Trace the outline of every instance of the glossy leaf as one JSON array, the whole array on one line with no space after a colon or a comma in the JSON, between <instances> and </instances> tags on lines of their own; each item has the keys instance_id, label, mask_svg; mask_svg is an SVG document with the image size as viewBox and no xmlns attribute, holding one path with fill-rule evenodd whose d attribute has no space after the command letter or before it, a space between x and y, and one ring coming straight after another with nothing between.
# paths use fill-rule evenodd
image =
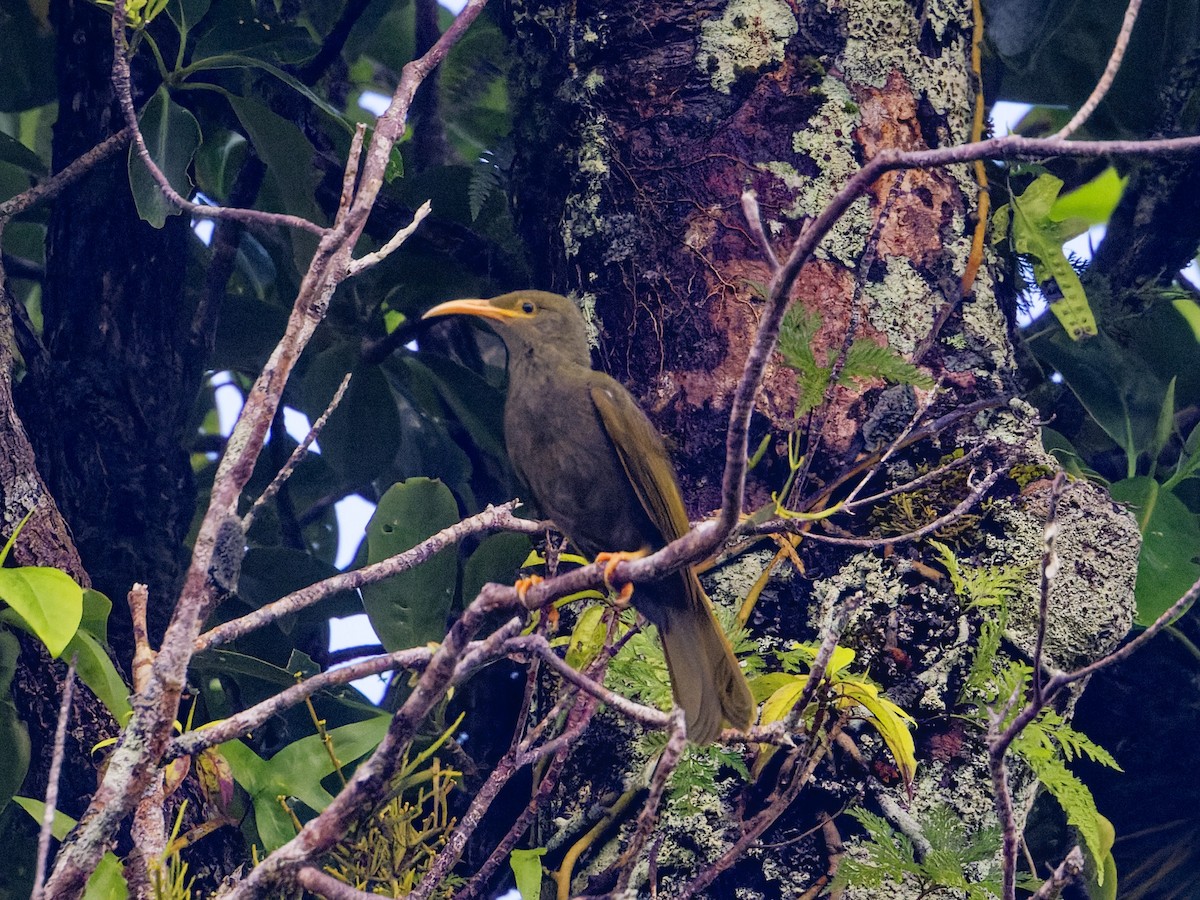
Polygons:
<instances>
[{"instance_id":1,"label":"glossy leaf","mask_svg":"<svg viewBox=\"0 0 1200 900\"><path fill-rule=\"evenodd\" d=\"M1119 175L1115 168L1110 166L1099 175L1087 183L1059 197L1051 207L1050 217L1056 221L1077 220L1091 225L1106 224L1120 199L1129 177Z\"/></svg>"},{"instance_id":2,"label":"glossy leaf","mask_svg":"<svg viewBox=\"0 0 1200 900\"><path fill-rule=\"evenodd\" d=\"M386 378L377 365L360 364L356 348L340 342L319 354L309 367L304 378L304 410L312 421L322 414L347 372L354 371L350 383L340 405L329 418L319 438L322 456L348 487L366 484L382 474L391 464L401 440L401 423L396 401Z\"/></svg>"},{"instance_id":3,"label":"glossy leaf","mask_svg":"<svg viewBox=\"0 0 1200 900\"><path fill-rule=\"evenodd\" d=\"M132 710L129 700L130 690L119 673L104 647L91 633L81 628L73 635L62 656L69 659L75 656L78 676L107 708L117 722L124 723Z\"/></svg>"},{"instance_id":4,"label":"glossy leaf","mask_svg":"<svg viewBox=\"0 0 1200 900\"><path fill-rule=\"evenodd\" d=\"M522 900L539 900L541 893L542 871L541 859L547 852L547 848L534 848L532 849L514 849L510 856L510 865L513 871L517 890Z\"/></svg>"},{"instance_id":5,"label":"glossy leaf","mask_svg":"<svg viewBox=\"0 0 1200 900\"><path fill-rule=\"evenodd\" d=\"M1080 219L1059 220L1054 217L1053 208L1063 184L1061 180L1049 174L1042 174L1020 195L1013 195L1010 203L998 208L995 214L996 232L1010 231L1014 250L1031 258L1035 277L1050 304L1050 309L1073 340L1094 336L1097 332L1096 321L1079 278L1061 248L1064 242L1087 230L1087 222Z\"/></svg>"},{"instance_id":6,"label":"glossy leaf","mask_svg":"<svg viewBox=\"0 0 1200 900\"><path fill-rule=\"evenodd\" d=\"M1165 394L1165 387L1138 357L1125 351L1104 332L1085 342L1074 342L1059 334L1036 338L1029 343L1036 355L1058 371L1092 418L1126 454L1128 475L1135 475L1138 456L1152 448Z\"/></svg>"},{"instance_id":7,"label":"glossy leaf","mask_svg":"<svg viewBox=\"0 0 1200 900\"><path fill-rule=\"evenodd\" d=\"M83 591L65 572L52 568L32 566L0 570L0 597L16 615L25 628L40 639L54 657L59 657L77 631L83 613Z\"/></svg>"},{"instance_id":8,"label":"glossy leaf","mask_svg":"<svg viewBox=\"0 0 1200 900\"><path fill-rule=\"evenodd\" d=\"M456 547L450 546L414 567L387 580L363 588L363 602L373 627L388 651L420 646L441 640L445 633L457 582ZM371 564L409 549L436 532L460 520L458 506L449 490L441 482L424 478L413 478L392 487L382 497L367 529L368 558Z\"/></svg>"},{"instance_id":9,"label":"glossy leaf","mask_svg":"<svg viewBox=\"0 0 1200 900\"><path fill-rule=\"evenodd\" d=\"M173 101L164 87L160 87L146 104L138 119L150 157L166 177L172 188L182 197L190 198L192 185L188 172L191 161L201 142L200 126L193 114ZM131 144L128 156L129 181L140 217L156 228L162 228L168 216L177 215L182 211L165 198L160 187L142 160L135 145Z\"/></svg>"},{"instance_id":10,"label":"glossy leaf","mask_svg":"<svg viewBox=\"0 0 1200 900\"><path fill-rule=\"evenodd\" d=\"M125 900L128 896L128 886L125 880L123 867L119 859L111 852L105 852L88 881L83 896L85 900ZM52 836L59 841L64 840L77 821L56 809L51 830ZM40 827L46 806L42 801L26 797L13 797L14 802L27 812Z\"/></svg>"},{"instance_id":11,"label":"glossy leaf","mask_svg":"<svg viewBox=\"0 0 1200 900\"><path fill-rule=\"evenodd\" d=\"M1200 526L1195 515L1171 492L1164 489L1152 478L1136 477L1115 483L1109 488L1113 499L1130 505L1142 533L1143 545L1140 553L1135 591L1138 624L1148 625L1185 593L1200 576Z\"/></svg>"},{"instance_id":12,"label":"glossy leaf","mask_svg":"<svg viewBox=\"0 0 1200 900\"><path fill-rule=\"evenodd\" d=\"M526 535L513 532L505 532L492 535L483 540L466 561L463 571L461 598L464 604L470 603L478 594L484 585L489 582L511 583L531 549L531 542Z\"/></svg>"},{"instance_id":13,"label":"glossy leaf","mask_svg":"<svg viewBox=\"0 0 1200 900\"><path fill-rule=\"evenodd\" d=\"M228 763L237 782L252 796L259 836L268 850L274 850L295 836L295 828L291 818L280 805L279 797L298 799L316 813L321 811L334 799L319 782L336 770L320 734L313 734L287 745L268 760L257 755L240 740L221 745L220 752ZM377 716L337 728L328 732L335 754L345 767L373 750L383 738L391 721L389 716Z\"/></svg>"}]
</instances>

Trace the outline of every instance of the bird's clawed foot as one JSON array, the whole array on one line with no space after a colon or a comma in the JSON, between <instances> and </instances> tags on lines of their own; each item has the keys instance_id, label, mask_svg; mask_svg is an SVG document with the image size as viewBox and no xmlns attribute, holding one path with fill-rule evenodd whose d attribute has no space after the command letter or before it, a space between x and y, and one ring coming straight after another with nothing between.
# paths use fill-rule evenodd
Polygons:
<instances>
[{"instance_id":1,"label":"bird's clawed foot","mask_svg":"<svg viewBox=\"0 0 1200 900\"><path fill-rule=\"evenodd\" d=\"M628 604L634 590L634 586L631 582L627 582L618 587L613 582L614 572L618 564L643 558L648 555L649 551L644 549L637 551L601 552L596 557L596 563L604 565L603 580L608 589L617 593L616 603L618 607L622 608Z\"/></svg>"},{"instance_id":2,"label":"bird's clawed foot","mask_svg":"<svg viewBox=\"0 0 1200 900\"><path fill-rule=\"evenodd\" d=\"M522 604L526 604L526 595L530 589L544 580L540 575L530 575L520 578L515 582L514 587Z\"/></svg>"}]
</instances>

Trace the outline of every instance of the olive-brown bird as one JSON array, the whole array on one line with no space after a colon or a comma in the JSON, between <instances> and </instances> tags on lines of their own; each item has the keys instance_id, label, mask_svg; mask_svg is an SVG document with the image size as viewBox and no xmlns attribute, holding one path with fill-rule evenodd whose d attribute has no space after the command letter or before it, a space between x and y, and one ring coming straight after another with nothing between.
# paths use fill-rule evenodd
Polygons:
<instances>
[{"instance_id":1,"label":"olive-brown bird","mask_svg":"<svg viewBox=\"0 0 1200 900\"><path fill-rule=\"evenodd\" d=\"M554 293L524 290L489 299L456 300L433 307L423 318L458 314L486 318L508 350L508 390L504 418L506 447L513 465L539 506L583 553L655 551L685 533L690 526L664 442L627 390L610 376L592 369L583 316L570 300ZM689 737L700 744L712 741L720 731L723 719L740 729L750 726L755 708L751 692L694 571L689 567L658 581L638 585L633 597L637 609L659 629L675 699L685 712Z\"/></svg>"}]
</instances>

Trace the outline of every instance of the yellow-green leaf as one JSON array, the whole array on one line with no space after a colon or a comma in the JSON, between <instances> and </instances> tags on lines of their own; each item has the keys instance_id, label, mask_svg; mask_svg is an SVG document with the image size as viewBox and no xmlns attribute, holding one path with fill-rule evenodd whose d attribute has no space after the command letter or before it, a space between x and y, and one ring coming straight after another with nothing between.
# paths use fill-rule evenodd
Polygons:
<instances>
[{"instance_id":1,"label":"yellow-green leaf","mask_svg":"<svg viewBox=\"0 0 1200 900\"><path fill-rule=\"evenodd\" d=\"M55 658L59 657L78 629L83 614L83 590L64 572L54 568L31 566L11 569L0 569L0 597L20 619L20 624L40 639Z\"/></svg>"},{"instance_id":2,"label":"yellow-green leaf","mask_svg":"<svg viewBox=\"0 0 1200 900\"><path fill-rule=\"evenodd\" d=\"M604 606L592 605L582 611L571 634L565 658L566 663L579 672L595 659L603 645L607 630L604 620Z\"/></svg>"},{"instance_id":3,"label":"yellow-green leaf","mask_svg":"<svg viewBox=\"0 0 1200 900\"><path fill-rule=\"evenodd\" d=\"M808 680L808 675L790 676L790 681L778 689L768 698L763 706L761 717L761 723L765 725L785 719L799 699Z\"/></svg>"}]
</instances>

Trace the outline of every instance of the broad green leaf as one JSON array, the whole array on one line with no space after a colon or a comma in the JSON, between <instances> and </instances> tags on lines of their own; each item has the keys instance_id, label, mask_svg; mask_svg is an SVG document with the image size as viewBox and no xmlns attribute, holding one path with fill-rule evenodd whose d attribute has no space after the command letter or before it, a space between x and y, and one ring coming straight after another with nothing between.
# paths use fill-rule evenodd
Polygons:
<instances>
[{"instance_id":1,"label":"broad green leaf","mask_svg":"<svg viewBox=\"0 0 1200 900\"><path fill-rule=\"evenodd\" d=\"M0 569L0 597L19 618L24 627L41 640L54 657L59 657L79 627L83 610L83 591L64 571L47 567L21 567L10 569Z\"/></svg>"},{"instance_id":2,"label":"broad green leaf","mask_svg":"<svg viewBox=\"0 0 1200 900\"><path fill-rule=\"evenodd\" d=\"M206 70L223 69L237 69L256 68L270 74L300 94L348 130L353 132L353 127L338 110L304 84L275 65L257 58L243 54L222 54L200 59L188 67L188 73Z\"/></svg>"},{"instance_id":3,"label":"broad green leaf","mask_svg":"<svg viewBox=\"0 0 1200 900\"><path fill-rule=\"evenodd\" d=\"M112 608L112 602L106 595L91 588L84 588L82 599L82 613L79 628L86 631L103 644L108 642L107 627L108 621Z\"/></svg>"},{"instance_id":4,"label":"broad green leaf","mask_svg":"<svg viewBox=\"0 0 1200 900\"><path fill-rule=\"evenodd\" d=\"M567 665L578 671L582 671L596 657L603 646L607 631L604 619L605 607L598 605L590 605L581 612L571 634L565 658Z\"/></svg>"},{"instance_id":5,"label":"broad green leaf","mask_svg":"<svg viewBox=\"0 0 1200 900\"><path fill-rule=\"evenodd\" d=\"M1138 624L1149 625L1183 594L1200 576L1200 526L1195 515L1172 493L1162 488L1154 479L1142 476L1116 482L1109 489L1114 500L1131 505L1144 539L1139 559L1135 592Z\"/></svg>"},{"instance_id":6,"label":"broad green leaf","mask_svg":"<svg viewBox=\"0 0 1200 900\"><path fill-rule=\"evenodd\" d=\"M247 156L249 143L245 137L237 132L221 129L210 129L197 152L195 164L197 187L207 195L219 201L227 201L236 178Z\"/></svg>"},{"instance_id":7,"label":"broad green leaf","mask_svg":"<svg viewBox=\"0 0 1200 900\"><path fill-rule=\"evenodd\" d=\"M167 12L179 32L179 40L185 43L188 34L204 16L207 12L211 4L211 0L169 0L167 7Z\"/></svg>"},{"instance_id":8,"label":"broad green leaf","mask_svg":"<svg viewBox=\"0 0 1200 900\"><path fill-rule=\"evenodd\" d=\"M201 142L200 125L192 114L171 99L165 87L160 87L146 104L138 119L150 157L163 173L174 190L185 199L190 197L193 188L188 172L192 159ZM156 228L162 228L168 216L179 214L181 210L168 201L141 158L135 145L131 144L128 156L128 176L140 217Z\"/></svg>"},{"instance_id":9,"label":"broad green leaf","mask_svg":"<svg viewBox=\"0 0 1200 900\"><path fill-rule=\"evenodd\" d=\"M1200 304L1189 298L1178 298L1172 301L1173 308L1184 318L1196 341L1200 344Z\"/></svg>"},{"instance_id":10,"label":"broad green leaf","mask_svg":"<svg viewBox=\"0 0 1200 900\"><path fill-rule=\"evenodd\" d=\"M1050 218L1057 221L1076 219L1092 225L1106 224L1120 199L1128 178L1119 175L1111 165L1095 178L1078 188L1059 197L1051 207Z\"/></svg>"},{"instance_id":11,"label":"broad green leaf","mask_svg":"<svg viewBox=\"0 0 1200 900\"><path fill-rule=\"evenodd\" d=\"M101 643L92 634L81 627L70 640L63 655L67 660L73 656L77 659L77 672L80 679L102 702L118 723L124 723L132 709L128 699L130 691Z\"/></svg>"},{"instance_id":12,"label":"broad green leaf","mask_svg":"<svg viewBox=\"0 0 1200 900\"><path fill-rule=\"evenodd\" d=\"M263 198L268 209L298 216L320 224L324 222L324 217L314 199L317 174L312 164L314 149L299 127L278 115L258 101L230 94L227 99L267 169Z\"/></svg>"},{"instance_id":13,"label":"broad green leaf","mask_svg":"<svg viewBox=\"0 0 1200 900\"><path fill-rule=\"evenodd\" d=\"M348 486L367 484L385 472L392 462L401 440L401 422L395 397L379 366L360 363L357 349L345 343L337 343L321 353L310 364L303 381L303 408L311 422L322 414L348 370L354 373L341 403L328 420L319 438L322 457Z\"/></svg>"},{"instance_id":14,"label":"broad green leaf","mask_svg":"<svg viewBox=\"0 0 1200 900\"><path fill-rule=\"evenodd\" d=\"M514 874L517 890L523 900L538 900L541 896L542 869L541 858L547 852L547 848L534 848L532 849L514 849L510 856L510 865Z\"/></svg>"},{"instance_id":15,"label":"broad green leaf","mask_svg":"<svg viewBox=\"0 0 1200 900\"><path fill-rule=\"evenodd\" d=\"M38 4L27 2L5 2L0 15L0 80L0 112L15 113L52 102L55 97L55 30L44 17L46 4L43 10L43 21L39 21L34 12Z\"/></svg>"},{"instance_id":16,"label":"broad green leaf","mask_svg":"<svg viewBox=\"0 0 1200 900\"><path fill-rule=\"evenodd\" d=\"M105 852L88 881L83 896L85 900L125 900L128 896L128 886L125 880L123 867L119 859L111 852ZM13 797L14 802L27 812L40 827L46 806L42 801L26 797ZM61 842L76 824L75 820L56 810L51 830L53 837Z\"/></svg>"},{"instance_id":17,"label":"broad green leaf","mask_svg":"<svg viewBox=\"0 0 1200 900\"><path fill-rule=\"evenodd\" d=\"M456 547L450 546L410 569L382 582L366 586L362 590L364 606L375 630L388 652L442 640L446 630L448 617L455 593L457 578ZM443 483L425 478L413 478L395 485L384 494L367 528L368 560L374 563L409 549L438 531L460 520L457 502Z\"/></svg>"},{"instance_id":18,"label":"broad green leaf","mask_svg":"<svg viewBox=\"0 0 1200 900\"><path fill-rule=\"evenodd\" d=\"M865 708L870 715L869 719L885 742L902 774L906 787L910 789L916 768L915 745L909 729L914 720L907 712L882 695L874 685L853 679L846 679L836 684L843 695Z\"/></svg>"},{"instance_id":19,"label":"broad green leaf","mask_svg":"<svg viewBox=\"0 0 1200 900\"><path fill-rule=\"evenodd\" d=\"M1086 342L1071 341L1058 334L1039 336L1029 342L1036 355L1058 371L1092 418L1127 455L1127 475L1135 475L1138 456L1152 449L1166 387L1137 355L1128 352L1102 332Z\"/></svg>"},{"instance_id":20,"label":"broad green leaf","mask_svg":"<svg viewBox=\"0 0 1200 900\"><path fill-rule=\"evenodd\" d=\"M20 649L17 637L7 630L0 630L0 809L4 808L20 788L27 772L30 759L31 745L27 727L18 714L11 695L11 688Z\"/></svg>"},{"instance_id":21,"label":"broad green leaf","mask_svg":"<svg viewBox=\"0 0 1200 900\"><path fill-rule=\"evenodd\" d=\"M756 705L760 705L777 691L793 682L796 676L782 672L770 672L748 679Z\"/></svg>"},{"instance_id":22,"label":"broad green leaf","mask_svg":"<svg viewBox=\"0 0 1200 900\"><path fill-rule=\"evenodd\" d=\"M259 836L268 851L274 850L296 835L291 816L282 808L280 798L296 798L316 812L322 811L333 798L319 782L334 771L334 766L320 734L312 734L284 747L269 760L265 760L240 741L232 741L220 746L219 751L228 763L235 779L252 797ZM328 732L334 752L343 766L347 766L373 750L383 738L390 722L389 716L376 716L366 720L337 728Z\"/></svg>"},{"instance_id":23,"label":"broad green leaf","mask_svg":"<svg viewBox=\"0 0 1200 900\"><path fill-rule=\"evenodd\" d=\"M464 564L461 595L463 604L469 604L478 594L485 583L492 582L510 583L530 551L531 545L529 538L525 535L513 532L504 532L488 536L470 556Z\"/></svg>"},{"instance_id":24,"label":"broad green leaf","mask_svg":"<svg viewBox=\"0 0 1200 900\"><path fill-rule=\"evenodd\" d=\"M0 161L8 163L34 175L43 175L46 171L46 166L39 156L19 141L0 130Z\"/></svg>"},{"instance_id":25,"label":"broad green leaf","mask_svg":"<svg viewBox=\"0 0 1200 900\"><path fill-rule=\"evenodd\" d=\"M760 722L765 725L784 720L798 701L808 680L808 676L804 675L790 676L790 681L779 688L763 704Z\"/></svg>"},{"instance_id":26,"label":"broad green leaf","mask_svg":"<svg viewBox=\"0 0 1200 900\"><path fill-rule=\"evenodd\" d=\"M1022 194L1011 199L1011 231L1014 250L1031 258L1035 277L1050 304L1050 309L1073 340L1094 336L1097 332L1096 321L1086 297L1082 284L1062 249L1063 243L1087 230L1087 223L1079 219L1060 221L1053 218L1051 212L1063 184L1062 180L1044 173L1030 184Z\"/></svg>"}]
</instances>

